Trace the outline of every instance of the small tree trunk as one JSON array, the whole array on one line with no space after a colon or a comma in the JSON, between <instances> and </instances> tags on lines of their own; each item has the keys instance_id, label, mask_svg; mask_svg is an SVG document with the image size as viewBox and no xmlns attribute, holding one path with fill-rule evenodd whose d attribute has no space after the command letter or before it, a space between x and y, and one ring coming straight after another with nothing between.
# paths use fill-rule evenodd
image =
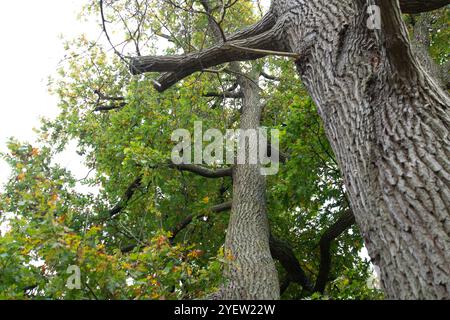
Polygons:
<instances>
[{"instance_id":1,"label":"small tree trunk","mask_svg":"<svg viewBox=\"0 0 450 320\"><path fill-rule=\"evenodd\" d=\"M231 216L227 232L225 248L232 258L224 274L228 282L221 294L221 299L255 299L266 300L279 299L280 296L278 274L270 252L269 240L270 234L267 212L266 197L266 186L265 177L260 173L261 166L248 164L236 164L233 175L233 203ZM240 83L244 97L240 128L244 130L251 129L257 130L260 126L261 108L258 86L250 80L241 78Z\"/></svg>"},{"instance_id":2,"label":"small tree trunk","mask_svg":"<svg viewBox=\"0 0 450 320\"><path fill-rule=\"evenodd\" d=\"M227 254L231 259L226 267L224 275L227 283L214 297L215 299L228 300L278 300L280 296L278 273L271 255L269 242L270 232L267 213L265 177L261 175L260 165L251 165L247 160L246 164L237 164L233 171L233 201L230 219L226 237L225 249ZM251 129L257 131L260 126L262 107L260 101L259 88L256 84L258 80L253 81L243 74L238 62L233 62L230 67L237 75L237 79L242 95L242 113L240 123L240 129L244 130ZM218 25L210 19L209 28L215 40L219 43L223 40ZM210 8L206 0L200 0L206 11L210 13Z\"/></svg>"}]
</instances>

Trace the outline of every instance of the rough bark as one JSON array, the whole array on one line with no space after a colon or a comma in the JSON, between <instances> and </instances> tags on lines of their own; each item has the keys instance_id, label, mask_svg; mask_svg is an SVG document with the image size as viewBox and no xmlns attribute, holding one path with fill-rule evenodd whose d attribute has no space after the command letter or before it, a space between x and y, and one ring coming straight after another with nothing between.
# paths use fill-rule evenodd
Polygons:
<instances>
[{"instance_id":1,"label":"rough bark","mask_svg":"<svg viewBox=\"0 0 450 320\"><path fill-rule=\"evenodd\" d=\"M243 164L237 164L233 171L233 197L231 214L225 242L225 250L232 258L225 270L226 285L214 296L215 299L228 300L275 300L280 298L278 275L270 250L269 238L270 232L267 213L265 177L260 174L260 165L251 165L248 160ZM252 129L256 130L260 127L262 108L258 85L253 81L249 75L244 75L238 63L233 62L230 67L237 76L237 80L242 98L242 112L240 122L240 129L245 130ZM236 40L251 32L264 32L270 24L271 17L266 16L253 30L241 32L240 35L235 35ZM208 27L216 41L220 42L222 33L218 26L211 20ZM209 11L207 1L202 1L203 6Z\"/></svg>"},{"instance_id":2,"label":"rough bark","mask_svg":"<svg viewBox=\"0 0 450 320\"><path fill-rule=\"evenodd\" d=\"M380 1L384 26L382 33L366 28L365 6L358 7L353 1L309 1L286 13L286 8L293 6L291 1L281 1L277 7L279 16L290 21L291 27L285 30L285 42L293 52L304 52L304 57L296 63L302 79L316 103L345 180L352 207L373 261L382 271L382 284L389 298L401 299L412 298L450 298L450 185L449 98L424 71L412 55L398 7L386 1Z\"/></svg>"},{"instance_id":3,"label":"rough bark","mask_svg":"<svg viewBox=\"0 0 450 320\"><path fill-rule=\"evenodd\" d=\"M450 128L450 98L427 73L413 55L401 14L399 0L338 0L273 0L271 11L272 28L260 34L248 33L241 45L255 49L264 49L293 52L300 56L296 62L299 74L316 104L343 174L352 209L374 263L380 267L382 285L388 297L395 299L450 299ZM263 212L264 195L243 192L244 198L236 198L234 227L229 230L242 243L228 244L235 250L259 255L253 248L266 248L265 242L257 243L245 236L246 231L267 234L266 217L262 214L246 216L247 208L253 208L253 212ZM184 76L203 69L199 62L207 61L209 67L226 62L250 58L247 52L230 50L229 45L203 52L196 66L192 62L196 57L177 57L178 61L187 58L189 70ZM448 1L405 1L400 2L405 12L422 12L447 4ZM367 4L376 4L381 8L382 30L372 30L367 27ZM237 168L234 178L242 185L246 182L262 183L252 172ZM250 267L248 277L238 284L248 285L247 281L261 281L265 275ZM250 265L242 255L237 258L244 268ZM253 124L244 117L244 123ZM261 262L267 258L261 254Z\"/></svg>"},{"instance_id":4,"label":"rough bark","mask_svg":"<svg viewBox=\"0 0 450 320\"><path fill-rule=\"evenodd\" d=\"M241 165L237 164L233 173L233 205L226 237L225 248L233 258L225 272L225 277L228 282L218 296L221 299L229 300L244 299L279 299L279 285L277 271L270 252L269 239L270 232L267 214L265 177L260 174L260 165L245 164ZM240 84L244 95L240 129L256 129L260 126L261 106L257 86L250 80L241 78Z\"/></svg>"}]
</instances>

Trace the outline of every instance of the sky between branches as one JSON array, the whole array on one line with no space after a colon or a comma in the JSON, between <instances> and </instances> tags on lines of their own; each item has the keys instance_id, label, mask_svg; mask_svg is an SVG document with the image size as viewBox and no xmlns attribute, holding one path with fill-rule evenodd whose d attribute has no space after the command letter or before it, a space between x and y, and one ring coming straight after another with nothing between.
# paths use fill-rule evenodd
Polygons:
<instances>
[{"instance_id":1,"label":"sky between branches","mask_svg":"<svg viewBox=\"0 0 450 320\"><path fill-rule=\"evenodd\" d=\"M78 21L77 16L86 0L25 0L23 1L2 1L0 5L0 31L2 42L0 53L0 86L2 98L0 108L0 151L6 151L6 142L9 137L15 137L21 141L34 142L36 135L32 129L40 127L39 117L53 118L58 114L57 99L49 94L47 89L48 77L56 72L57 66L64 56L62 35L67 39L73 38L82 33L86 33L89 39L99 35L99 29L94 22ZM77 157L73 147L56 160L62 165L71 169L77 177L87 173ZM0 160L0 185L6 182L10 172L8 166L4 161Z\"/></svg>"}]
</instances>

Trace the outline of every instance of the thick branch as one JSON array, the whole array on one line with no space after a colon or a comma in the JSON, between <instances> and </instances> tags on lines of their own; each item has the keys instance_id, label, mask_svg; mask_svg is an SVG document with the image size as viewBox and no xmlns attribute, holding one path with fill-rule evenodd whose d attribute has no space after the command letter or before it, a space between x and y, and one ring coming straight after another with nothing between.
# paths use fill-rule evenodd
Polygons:
<instances>
[{"instance_id":1,"label":"thick branch","mask_svg":"<svg viewBox=\"0 0 450 320\"><path fill-rule=\"evenodd\" d=\"M403 13L408 13L415 14L434 10L438 9L447 5L450 4L450 0L400 0L400 5Z\"/></svg>"},{"instance_id":2,"label":"thick branch","mask_svg":"<svg viewBox=\"0 0 450 320\"><path fill-rule=\"evenodd\" d=\"M228 44L220 44L200 52L183 55L165 56L155 56L135 57L131 62L134 74L139 74L149 72L177 72L183 69L191 73L209 68L221 64L238 60L243 61L256 59L264 55L251 53L234 48ZM245 47L254 47L254 48L270 46L268 39L270 34L265 37L260 36L256 39L242 40L231 42L233 45Z\"/></svg>"},{"instance_id":3,"label":"thick branch","mask_svg":"<svg viewBox=\"0 0 450 320\"><path fill-rule=\"evenodd\" d=\"M340 236L349 228L355 223L355 218L352 211L349 210L332 225L322 236L320 242L320 257L321 255L319 274L316 280L314 291L323 293L327 284L331 267L331 255L330 251L332 242Z\"/></svg>"},{"instance_id":4,"label":"thick branch","mask_svg":"<svg viewBox=\"0 0 450 320\"><path fill-rule=\"evenodd\" d=\"M133 183L129 186L125 192L124 196L120 202L112 209L108 212L110 217L112 218L114 217L124 210L128 203L131 199L136 191L141 187L142 179L142 177L138 177L137 179L133 181Z\"/></svg>"},{"instance_id":5,"label":"thick branch","mask_svg":"<svg viewBox=\"0 0 450 320\"><path fill-rule=\"evenodd\" d=\"M252 37L267 31L271 29L275 24L276 22L276 18L272 11L270 10L260 21L255 24L240 31L239 31L231 36L228 37L228 41L238 40L247 38Z\"/></svg>"},{"instance_id":6,"label":"thick branch","mask_svg":"<svg viewBox=\"0 0 450 320\"><path fill-rule=\"evenodd\" d=\"M200 166L196 165L184 164L177 165L173 164L169 164L169 167L182 171L186 171L189 172L194 173L203 177L208 178L214 179L217 178L230 177L232 176L233 168L228 168L213 170Z\"/></svg>"},{"instance_id":7,"label":"thick branch","mask_svg":"<svg viewBox=\"0 0 450 320\"><path fill-rule=\"evenodd\" d=\"M277 29L273 29L251 38L240 40L230 41L226 43L214 46L201 52L183 55L169 56L157 56L137 57L132 60L132 65L131 70L134 74L138 74L148 72L169 72L164 74L159 78L155 87L159 91L164 91L179 81L192 74L227 62L253 60L264 57L272 52L277 52ZM256 52L253 50L260 50Z\"/></svg>"},{"instance_id":8,"label":"thick branch","mask_svg":"<svg viewBox=\"0 0 450 320\"><path fill-rule=\"evenodd\" d=\"M386 52L389 62L400 76L406 79L414 78L418 78L418 70L415 64L415 60L412 53L407 29L403 22L400 7L398 1L386 0L377 0L376 3L380 8L382 24L382 30L378 31L378 36L382 42L382 45L386 48Z\"/></svg>"},{"instance_id":9,"label":"thick branch","mask_svg":"<svg viewBox=\"0 0 450 320\"><path fill-rule=\"evenodd\" d=\"M226 39L230 41L243 39L255 36L269 30L274 26L276 22L276 18L271 9L269 11L262 19L255 24L237 32L229 37L225 37L221 28L213 18L212 12L213 10L210 5L208 0L200 0L200 2L204 8L208 16L210 24L210 29L214 30L215 38L218 42L221 39Z\"/></svg>"},{"instance_id":10,"label":"thick branch","mask_svg":"<svg viewBox=\"0 0 450 320\"><path fill-rule=\"evenodd\" d=\"M124 102L114 105L101 105L95 108L94 111L97 112L102 112L107 111L116 110L124 108L127 104L126 102Z\"/></svg>"},{"instance_id":11,"label":"thick branch","mask_svg":"<svg viewBox=\"0 0 450 320\"><path fill-rule=\"evenodd\" d=\"M189 226L196 217L196 216L192 214L188 216L185 219L172 229L171 233L172 235L170 239L169 239L171 243L173 243L177 235L182 231ZM232 205L231 201L212 207L211 210L214 213L219 213L231 210ZM124 254L128 253L134 250L138 245L136 244L132 244L125 247L121 248L121 252Z\"/></svg>"},{"instance_id":12,"label":"thick branch","mask_svg":"<svg viewBox=\"0 0 450 320\"><path fill-rule=\"evenodd\" d=\"M288 274L289 279L291 282L295 282L299 284L306 290L312 292L313 290L313 285L300 265L291 247L287 244L275 238L271 234L270 241L270 247L271 253L273 258L279 261Z\"/></svg>"}]
</instances>

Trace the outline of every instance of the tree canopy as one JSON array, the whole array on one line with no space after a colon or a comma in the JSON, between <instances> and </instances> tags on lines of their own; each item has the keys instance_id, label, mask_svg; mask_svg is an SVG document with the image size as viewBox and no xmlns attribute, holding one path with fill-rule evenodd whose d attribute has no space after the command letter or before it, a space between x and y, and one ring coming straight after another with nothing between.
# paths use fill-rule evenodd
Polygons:
<instances>
[{"instance_id":1,"label":"tree canopy","mask_svg":"<svg viewBox=\"0 0 450 320\"><path fill-rule=\"evenodd\" d=\"M132 55L189 53L213 45L215 41L208 29L211 16L226 34L232 34L260 19L266 10L260 1L211 1L211 13L206 12L196 0L178 1L119 0L115 1L95 1L83 8L82 17L98 19L102 37L94 42L83 36L65 41L66 57L49 82L49 90L59 98L60 114L54 119L44 119L37 133L40 142L36 145L11 139L8 145L9 151L2 155L12 169L10 178L0 194L0 222L7 228L0 237L0 299L189 299L204 298L216 291L224 280L221 272L228 260L233 259L223 247L228 223L233 181L226 165L208 166L176 166L169 161L175 144L171 139L171 133L180 128L193 131L195 121L202 121L204 128L216 128L223 131L239 128L242 104L240 88L236 84L236 74L228 64L192 75L160 94L154 87L158 74L131 75L128 57ZM271 233L271 249L279 274L283 299L382 299L371 264L362 254L364 244L353 217L340 171L314 104L301 82L290 57L270 57L240 64L246 76L256 77L264 107L260 125L281 131L281 156L280 173L267 178L267 202ZM448 7L427 13L404 15L412 39L433 58L432 64L444 86L448 86ZM85 179L79 180L53 160L72 141L76 141L78 154L84 158L87 170ZM81 273L81 288L67 288L69 266L79 266ZM95 191L83 192L83 185Z\"/></svg>"}]
</instances>

